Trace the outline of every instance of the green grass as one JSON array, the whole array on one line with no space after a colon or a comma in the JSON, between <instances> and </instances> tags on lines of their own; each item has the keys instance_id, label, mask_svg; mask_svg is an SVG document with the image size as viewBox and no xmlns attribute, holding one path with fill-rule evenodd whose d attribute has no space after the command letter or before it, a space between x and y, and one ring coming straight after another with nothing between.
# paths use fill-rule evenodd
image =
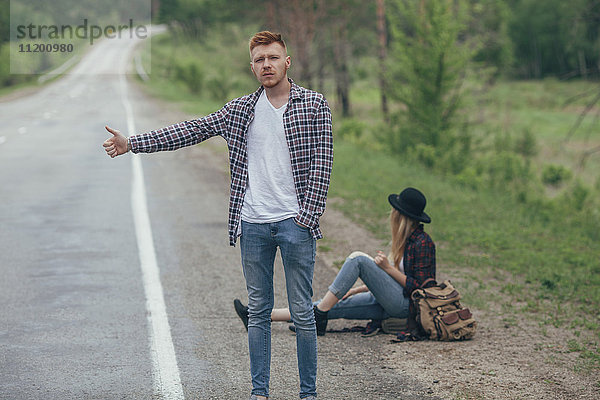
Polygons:
<instances>
[{"instance_id":1,"label":"green grass","mask_svg":"<svg viewBox=\"0 0 600 400\"><path fill-rule=\"evenodd\" d=\"M582 235L578 228L584 223L581 217L546 218L543 210L535 210L532 205L519 202L512 194L494 190L473 190L456 184L453 180L434 174L413 162L383 154L374 154L352 144L338 141L335 146L334 168L330 196L342 198L344 202L336 202L337 206L353 219L379 234L387 235L386 215L389 209L386 196L407 186L419 187L428 197L428 211L434 221L428 229L438 246L438 258L441 270L452 276L452 268L471 270L472 275L488 280L488 284L500 287L510 297L522 297L521 302L531 296L537 308L548 310L549 304L560 304L565 301L581 312L596 315L599 304L600 270L598 263L600 244L595 238ZM535 294L523 296L524 288L533 289Z\"/></svg>"},{"instance_id":2,"label":"green grass","mask_svg":"<svg viewBox=\"0 0 600 400\"><path fill-rule=\"evenodd\" d=\"M527 81L503 82L491 88L481 99L483 105L480 110L485 122L475 127L475 134L483 140L507 136L514 141L526 131L531 132L538 145L538 151L534 159L535 165L540 166L549 163L553 163L567 166L575 172L575 176L592 186L598 182L600 167L600 153L588 158L583 168L580 163L584 150L600 145L598 114L600 109L600 103L596 105L584 119L578 129L570 136L571 131L581 114L593 97L600 89L599 83L577 81L563 82L553 79L547 79L542 81Z\"/></svg>"},{"instance_id":3,"label":"green grass","mask_svg":"<svg viewBox=\"0 0 600 400\"><path fill-rule=\"evenodd\" d=\"M588 343L587 345L577 341L577 340L572 339L567 342L569 352L575 352L579 353L579 361L575 367L576 370L581 370L586 372L595 369L600 369L600 348L597 344L593 343L593 344Z\"/></svg>"}]
</instances>

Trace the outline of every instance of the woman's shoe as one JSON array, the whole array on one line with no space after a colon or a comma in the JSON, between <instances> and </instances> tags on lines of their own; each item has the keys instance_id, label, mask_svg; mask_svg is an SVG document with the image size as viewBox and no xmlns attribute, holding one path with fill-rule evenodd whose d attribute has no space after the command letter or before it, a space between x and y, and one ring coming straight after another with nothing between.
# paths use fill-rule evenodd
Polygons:
<instances>
[{"instance_id":1,"label":"woman's shoe","mask_svg":"<svg viewBox=\"0 0 600 400\"><path fill-rule=\"evenodd\" d=\"M363 337L369 337L377 335L381 329L381 320L371 320L366 326L364 332L360 335Z\"/></svg>"},{"instance_id":2,"label":"woman's shoe","mask_svg":"<svg viewBox=\"0 0 600 400\"><path fill-rule=\"evenodd\" d=\"M234 307L237 314L242 321L244 325L246 330L248 330L248 322L249 316L248 307L243 305L239 299L235 299L233 303L234 303Z\"/></svg>"},{"instance_id":3,"label":"woman's shoe","mask_svg":"<svg viewBox=\"0 0 600 400\"><path fill-rule=\"evenodd\" d=\"M317 335L320 336L324 336L326 332L328 318L327 314L329 313L319 310L315 305L314 307L315 321L316 325ZM288 326L289 330L296 333L296 328L293 324ZM290 322L292 321L287 321Z\"/></svg>"},{"instance_id":4,"label":"woman's shoe","mask_svg":"<svg viewBox=\"0 0 600 400\"><path fill-rule=\"evenodd\" d=\"M319 310L315 304L314 309L315 321L316 325L317 335L320 336L324 336L326 332L328 320L328 312Z\"/></svg>"}]
</instances>

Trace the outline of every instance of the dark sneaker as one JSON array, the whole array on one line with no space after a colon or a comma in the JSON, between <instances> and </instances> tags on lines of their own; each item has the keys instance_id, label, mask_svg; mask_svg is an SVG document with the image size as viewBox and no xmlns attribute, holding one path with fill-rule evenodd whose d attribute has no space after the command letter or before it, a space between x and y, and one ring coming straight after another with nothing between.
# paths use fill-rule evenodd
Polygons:
<instances>
[{"instance_id":1,"label":"dark sneaker","mask_svg":"<svg viewBox=\"0 0 600 400\"><path fill-rule=\"evenodd\" d=\"M326 332L328 320L328 312L319 310L315 304L314 309L315 318L317 334L319 336L324 336Z\"/></svg>"},{"instance_id":2,"label":"dark sneaker","mask_svg":"<svg viewBox=\"0 0 600 400\"><path fill-rule=\"evenodd\" d=\"M328 320L327 312L320 311L315 305L313 309L314 310L316 327L318 337L319 336L324 336L326 332ZM295 333L296 329L295 325L288 325L289 330Z\"/></svg>"},{"instance_id":3,"label":"dark sneaker","mask_svg":"<svg viewBox=\"0 0 600 400\"><path fill-rule=\"evenodd\" d=\"M368 337L373 336L378 334L381 328L381 321L379 320L371 320L366 326L364 331L361 336L366 337Z\"/></svg>"},{"instance_id":4,"label":"dark sneaker","mask_svg":"<svg viewBox=\"0 0 600 400\"><path fill-rule=\"evenodd\" d=\"M248 307L243 305L239 299L235 299L233 303L234 303L234 307L237 314L242 321L246 329L247 331L248 329L248 320L249 318Z\"/></svg>"}]
</instances>

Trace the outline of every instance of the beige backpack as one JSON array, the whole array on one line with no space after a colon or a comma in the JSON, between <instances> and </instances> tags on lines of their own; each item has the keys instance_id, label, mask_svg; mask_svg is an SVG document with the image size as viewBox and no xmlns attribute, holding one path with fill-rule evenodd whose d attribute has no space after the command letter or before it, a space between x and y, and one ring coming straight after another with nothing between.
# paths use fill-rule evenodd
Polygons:
<instances>
[{"instance_id":1,"label":"beige backpack","mask_svg":"<svg viewBox=\"0 0 600 400\"><path fill-rule=\"evenodd\" d=\"M477 324L472 314L468 308L463 308L459 301L461 297L457 290L453 286L449 280L444 281L442 284L426 287L428 283L436 283L432 279L423 283L422 288L414 290L411 296L416 314L416 322L423 331L425 336L432 340L450 341L471 339L475 333Z\"/></svg>"}]
</instances>

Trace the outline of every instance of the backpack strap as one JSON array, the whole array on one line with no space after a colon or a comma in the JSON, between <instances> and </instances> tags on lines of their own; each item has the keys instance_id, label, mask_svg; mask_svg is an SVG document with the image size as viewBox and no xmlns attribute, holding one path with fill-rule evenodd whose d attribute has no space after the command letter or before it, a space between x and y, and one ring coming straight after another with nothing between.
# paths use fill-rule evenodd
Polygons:
<instances>
[{"instance_id":1,"label":"backpack strap","mask_svg":"<svg viewBox=\"0 0 600 400\"><path fill-rule=\"evenodd\" d=\"M421 288L426 288L430 287L435 286L437 285L437 281L433 278L428 278L418 287Z\"/></svg>"}]
</instances>

